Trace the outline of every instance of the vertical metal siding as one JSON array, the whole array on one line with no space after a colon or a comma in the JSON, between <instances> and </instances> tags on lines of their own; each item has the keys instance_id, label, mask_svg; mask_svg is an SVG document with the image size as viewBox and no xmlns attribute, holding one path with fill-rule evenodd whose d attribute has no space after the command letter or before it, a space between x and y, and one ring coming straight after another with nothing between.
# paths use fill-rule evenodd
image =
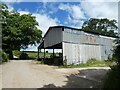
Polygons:
<instances>
[{"instance_id":1,"label":"vertical metal siding","mask_svg":"<svg viewBox=\"0 0 120 90\"><path fill-rule=\"evenodd\" d=\"M44 47L46 47L51 46L57 44L61 42L63 42L63 61L66 57L68 66L69 64L73 64L86 63L88 59L93 58L95 58L101 60L101 59L106 60L110 54L111 56L112 54L111 49L112 49L114 45L113 40L115 39L113 39L102 37L98 35L93 35L79 32L79 34L75 34L78 32L70 33L73 31L68 32L64 31L62 31L62 28L52 28L55 30L50 30L49 32L44 39Z\"/></svg>"},{"instance_id":2,"label":"vertical metal siding","mask_svg":"<svg viewBox=\"0 0 120 90\"><path fill-rule=\"evenodd\" d=\"M81 44L77 44L67 43L63 42L63 60L64 60L66 56L67 62L68 65L73 64L75 64L86 63L88 59L95 58L100 60L101 58L101 47L97 45L91 45Z\"/></svg>"}]
</instances>

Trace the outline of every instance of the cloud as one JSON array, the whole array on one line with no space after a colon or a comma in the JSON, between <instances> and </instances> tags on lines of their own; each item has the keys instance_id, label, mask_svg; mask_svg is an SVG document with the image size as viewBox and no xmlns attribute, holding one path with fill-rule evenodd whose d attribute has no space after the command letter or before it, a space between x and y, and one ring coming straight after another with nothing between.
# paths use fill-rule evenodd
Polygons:
<instances>
[{"instance_id":1,"label":"cloud","mask_svg":"<svg viewBox=\"0 0 120 90\"><path fill-rule=\"evenodd\" d=\"M79 5L75 5L65 4L60 4L59 9L63 10L69 13L72 18L75 19L85 19L85 17L84 13Z\"/></svg>"},{"instance_id":2,"label":"cloud","mask_svg":"<svg viewBox=\"0 0 120 90\"><path fill-rule=\"evenodd\" d=\"M14 2L12 3L17 2L23 2L25 0L0 0L3 2Z\"/></svg>"},{"instance_id":3,"label":"cloud","mask_svg":"<svg viewBox=\"0 0 120 90\"><path fill-rule=\"evenodd\" d=\"M102 1L92 0L93 1L89 0L85 0L81 2L79 3L81 4L73 4L73 5L69 3L63 4L63 3L59 5L59 9L64 11L68 12L68 16L66 22L65 20L65 24L70 24L75 27L79 27L79 26L81 27L84 21L89 19L90 18L103 18L114 19L118 21L118 0L108 0L110 1L106 0L100 0Z\"/></svg>"},{"instance_id":4,"label":"cloud","mask_svg":"<svg viewBox=\"0 0 120 90\"><path fill-rule=\"evenodd\" d=\"M39 25L38 27L41 31L42 29L43 34L41 35L44 35L50 26L55 26L59 24L59 22L56 18L54 19L49 16L45 14L41 14L33 13L33 16L35 16L37 21Z\"/></svg>"},{"instance_id":5,"label":"cloud","mask_svg":"<svg viewBox=\"0 0 120 90\"><path fill-rule=\"evenodd\" d=\"M118 7L117 2L105 2L105 0L103 0L100 2L96 2L93 0L93 2L81 2L81 6L85 13L86 14L91 18L105 18L114 19L118 20Z\"/></svg>"},{"instance_id":6,"label":"cloud","mask_svg":"<svg viewBox=\"0 0 120 90\"><path fill-rule=\"evenodd\" d=\"M84 18L85 20L86 18L84 12L80 6L80 4L75 5L71 5L68 3L66 4L61 4L59 5L59 9L67 12L68 14L68 16L65 22L64 23L76 28L80 28L82 26Z\"/></svg>"},{"instance_id":7,"label":"cloud","mask_svg":"<svg viewBox=\"0 0 120 90\"><path fill-rule=\"evenodd\" d=\"M34 46L33 44L32 46L30 45L29 44L28 48L19 50L22 51L39 51L37 49L38 45Z\"/></svg>"},{"instance_id":8,"label":"cloud","mask_svg":"<svg viewBox=\"0 0 120 90\"><path fill-rule=\"evenodd\" d=\"M72 10L71 14L73 14L73 18L76 19L86 19L84 13L80 7L75 5L74 4L71 8Z\"/></svg>"},{"instance_id":9,"label":"cloud","mask_svg":"<svg viewBox=\"0 0 120 90\"><path fill-rule=\"evenodd\" d=\"M15 9L10 5L8 3L7 7L8 5L8 11L13 11Z\"/></svg>"},{"instance_id":10,"label":"cloud","mask_svg":"<svg viewBox=\"0 0 120 90\"><path fill-rule=\"evenodd\" d=\"M21 14L19 15L27 14L31 14L27 11L18 10L20 11L17 11Z\"/></svg>"}]
</instances>

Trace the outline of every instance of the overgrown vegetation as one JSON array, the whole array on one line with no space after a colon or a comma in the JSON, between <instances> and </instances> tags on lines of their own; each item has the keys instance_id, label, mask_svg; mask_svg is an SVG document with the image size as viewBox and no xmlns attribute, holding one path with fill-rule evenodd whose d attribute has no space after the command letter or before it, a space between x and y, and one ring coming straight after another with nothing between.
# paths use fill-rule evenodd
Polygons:
<instances>
[{"instance_id":1,"label":"overgrown vegetation","mask_svg":"<svg viewBox=\"0 0 120 90\"><path fill-rule=\"evenodd\" d=\"M5 52L0 49L0 56L1 54L0 59L0 64L4 63L2 62L7 62L8 60L8 56Z\"/></svg>"},{"instance_id":2,"label":"overgrown vegetation","mask_svg":"<svg viewBox=\"0 0 120 90\"><path fill-rule=\"evenodd\" d=\"M92 58L88 60L87 63L84 63L76 65L70 65L58 66L61 68L75 68L88 67L102 67L111 66L113 62L108 61L98 60L94 58Z\"/></svg>"},{"instance_id":3,"label":"overgrown vegetation","mask_svg":"<svg viewBox=\"0 0 120 90\"><path fill-rule=\"evenodd\" d=\"M120 37L118 40L117 38L116 45L117 45L114 50L113 52L114 54L113 53L114 60L116 63L116 65L112 66L111 65L111 70L108 72L104 81L104 90L106 90L107 87L107 90L111 90L111 88L119 88L120 86L119 87L120 77Z\"/></svg>"}]
</instances>

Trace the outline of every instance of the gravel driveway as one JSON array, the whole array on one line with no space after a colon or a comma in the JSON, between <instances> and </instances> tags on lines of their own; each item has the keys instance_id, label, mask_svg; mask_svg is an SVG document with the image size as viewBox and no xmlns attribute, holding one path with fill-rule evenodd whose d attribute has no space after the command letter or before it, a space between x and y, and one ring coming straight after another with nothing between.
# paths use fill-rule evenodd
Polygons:
<instances>
[{"instance_id":1,"label":"gravel driveway","mask_svg":"<svg viewBox=\"0 0 120 90\"><path fill-rule=\"evenodd\" d=\"M91 79L88 79L81 77L80 76L80 70L79 70L75 72L71 72L71 74L61 72L61 71L57 69L56 70L54 66L42 65L33 63L33 61L27 60L13 60L9 62L2 65L2 88L51 88L62 87L66 88L71 87L76 88L74 87L83 88L88 88L97 87L101 87L102 83ZM84 73L89 71L83 71L85 72L81 74L82 75L86 74ZM95 71L94 72L95 74Z\"/></svg>"}]
</instances>

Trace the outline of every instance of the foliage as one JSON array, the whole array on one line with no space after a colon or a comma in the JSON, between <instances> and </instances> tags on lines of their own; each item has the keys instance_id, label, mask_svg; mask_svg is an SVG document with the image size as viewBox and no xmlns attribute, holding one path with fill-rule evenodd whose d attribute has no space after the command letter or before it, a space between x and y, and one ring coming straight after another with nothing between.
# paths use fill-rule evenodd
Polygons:
<instances>
[{"instance_id":1,"label":"foliage","mask_svg":"<svg viewBox=\"0 0 120 90\"><path fill-rule=\"evenodd\" d=\"M113 51L113 56L114 60L117 64L113 66L111 66L111 69L106 76L105 80L104 81L104 90L106 90L106 88L110 88L108 89L115 88L119 88L120 76L120 53L119 55L120 51L120 39L119 37L116 41L116 46Z\"/></svg>"},{"instance_id":2,"label":"foliage","mask_svg":"<svg viewBox=\"0 0 120 90\"><path fill-rule=\"evenodd\" d=\"M88 67L102 67L111 65L110 62L103 61L94 59L95 58L92 58L88 60L87 63L83 63L76 65L70 65L58 66L61 68L75 68Z\"/></svg>"},{"instance_id":3,"label":"foliage","mask_svg":"<svg viewBox=\"0 0 120 90\"><path fill-rule=\"evenodd\" d=\"M35 17L31 15L33 14L25 14L21 15L16 11L12 11L10 12L5 4L0 4L1 7L2 5L1 13L2 11L2 48L3 48L5 52L9 53L10 54L8 55L13 55L11 54L13 50L20 50L20 48L27 48L29 44L30 45L36 45L37 42L38 44L41 40L42 34L41 36L42 32L37 28L38 23L35 18ZM8 57L12 59L12 57Z\"/></svg>"},{"instance_id":4,"label":"foliage","mask_svg":"<svg viewBox=\"0 0 120 90\"><path fill-rule=\"evenodd\" d=\"M28 59L28 55L29 54L22 52L20 56L18 57L21 59Z\"/></svg>"},{"instance_id":5,"label":"foliage","mask_svg":"<svg viewBox=\"0 0 120 90\"><path fill-rule=\"evenodd\" d=\"M111 90L113 88L119 88L120 76L120 71L118 67L119 66L112 66L111 69L107 74L104 81L104 87L103 85L104 89L105 90L107 89L108 90L110 89Z\"/></svg>"},{"instance_id":6,"label":"foliage","mask_svg":"<svg viewBox=\"0 0 120 90\"><path fill-rule=\"evenodd\" d=\"M84 22L82 26L82 29L85 31L96 33L102 35L114 37L118 36L116 35L118 34L113 31L117 30L117 24L116 26L117 21L115 20L110 20L106 18L102 19L91 18L90 20Z\"/></svg>"},{"instance_id":7,"label":"foliage","mask_svg":"<svg viewBox=\"0 0 120 90\"><path fill-rule=\"evenodd\" d=\"M97 62L99 60L94 59L96 58L92 58L88 60L87 63L89 64L93 64Z\"/></svg>"},{"instance_id":8,"label":"foliage","mask_svg":"<svg viewBox=\"0 0 120 90\"><path fill-rule=\"evenodd\" d=\"M119 67L120 67L120 38L118 38L116 44L118 45L114 48L113 53L113 57L114 57L116 62Z\"/></svg>"},{"instance_id":9,"label":"foliage","mask_svg":"<svg viewBox=\"0 0 120 90\"><path fill-rule=\"evenodd\" d=\"M20 57L20 56L22 52L17 50L14 50L13 53L14 56L19 57Z\"/></svg>"},{"instance_id":10,"label":"foliage","mask_svg":"<svg viewBox=\"0 0 120 90\"><path fill-rule=\"evenodd\" d=\"M50 58L53 58L53 54L52 55L51 53ZM56 54L54 52L54 57L56 57Z\"/></svg>"},{"instance_id":11,"label":"foliage","mask_svg":"<svg viewBox=\"0 0 120 90\"><path fill-rule=\"evenodd\" d=\"M0 64L4 62L7 62L8 60L8 56L5 52L0 49L0 56L1 54L0 59ZM1 56L2 56L2 57L1 58Z\"/></svg>"},{"instance_id":12,"label":"foliage","mask_svg":"<svg viewBox=\"0 0 120 90\"><path fill-rule=\"evenodd\" d=\"M66 66L67 66L67 59L63 60L63 65Z\"/></svg>"}]
</instances>

